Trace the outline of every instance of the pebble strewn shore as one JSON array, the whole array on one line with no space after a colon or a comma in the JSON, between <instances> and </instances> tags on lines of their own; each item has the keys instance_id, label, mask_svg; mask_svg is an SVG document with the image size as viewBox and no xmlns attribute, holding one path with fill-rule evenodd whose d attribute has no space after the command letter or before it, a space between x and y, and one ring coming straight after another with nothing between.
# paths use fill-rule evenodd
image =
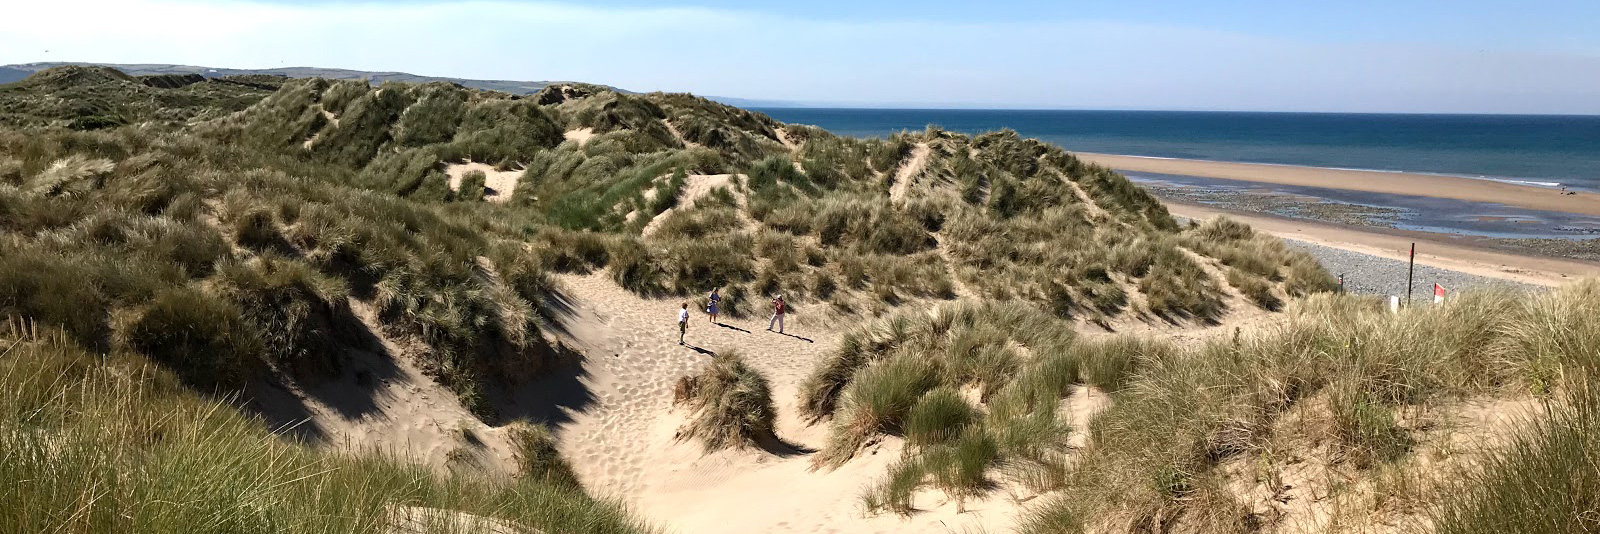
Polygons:
<instances>
[{"instance_id":1,"label":"pebble strewn shore","mask_svg":"<svg viewBox=\"0 0 1600 534\"><path fill-rule=\"evenodd\" d=\"M1353 293L1375 295L1397 295L1405 298L1408 262L1375 256L1293 240L1283 240L1287 245L1306 251L1320 262L1329 273L1335 276L1344 274L1345 290ZM1495 285L1523 289L1536 289L1536 286L1420 265L1416 266L1412 297L1414 301L1431 302L1433 283L1439 283L1452 293L1468 288Z\"/></svg>"}]
</instances>

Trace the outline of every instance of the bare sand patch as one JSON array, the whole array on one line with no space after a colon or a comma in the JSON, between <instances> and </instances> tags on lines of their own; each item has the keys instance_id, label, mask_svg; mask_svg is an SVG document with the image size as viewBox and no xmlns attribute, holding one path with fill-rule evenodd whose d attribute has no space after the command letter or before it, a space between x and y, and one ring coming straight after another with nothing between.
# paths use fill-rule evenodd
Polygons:
<instances>
[{"instance_id":1,"label":"bare sand patch","mask_svg":"<svg viewBox=\"0 0 1600 534\"><path fill-rule=\"evenodd\" d=\"M452 191L459 191L462 180L467 173L473 171L482 171L485 175L485 184L486 190L484 200L491 202L504 202L510 200L522 173L524 169L497 170L494 166L482 163L468 162L447 165L445 170L449 178L449 186Z\"/></svg>"},{"instance_id":2,"label":"bare sand patch","mask_svg":"<svg viewBox=\"0 0 1600 534\"><path fill-rule=\"evenodd\" d=\"M563 134L565 139L576 142L580 147L586 144L594 135L593 128L587 127L565 131Z\"/></svg>"}]
</instances>

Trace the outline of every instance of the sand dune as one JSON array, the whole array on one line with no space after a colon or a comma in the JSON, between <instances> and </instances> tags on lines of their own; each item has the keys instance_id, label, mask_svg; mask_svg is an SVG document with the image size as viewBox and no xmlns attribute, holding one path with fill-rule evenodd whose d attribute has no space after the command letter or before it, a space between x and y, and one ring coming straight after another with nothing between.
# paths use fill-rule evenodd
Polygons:
<instances>
[{"instance_id":1,"label":"sand dune","mask_svg":"<svg viewBox=\"0 0 1600 534\"><path fill-rule=\"evenodd\" d=\"M725 318L724 325L710 324L696 299L685 346L677 343L676 313L683 300L641 298L616 285L606 273L557 276L565 309L550 334L584 356L582 360L517 390L502 411L550 424L558 439L558 446L589 493L624 500L644 518L675 532L711 533L1006 532L1041 498L1022 489L1005 486L961 507L941 493L929 490L915 495L916 513L909 517L865 512L858 497L901 456L900 439L887 436L835 471L813 471L809 451L821 448L827 437L826 425L809 425L799 416L797 386L816 364L838 346L841 332L850 325L824 319L823 311L802 306L791 317L787 335L765 331L766 317ZM358 448L383 448L442 466L450 464L449 451L460 449L460 428L468 428L483 442L480 467L504 473L510 454L499 429L483 427L462 408L452 394L405 363L405 348L374 332L386 353L359 357L340 381L300 395L313 409L313 419L335 444ZM787 444L770 450L728 450L706 453L698 442L678 440L677 432L689 414L672 405L672 387L679 377L697 373L718 353L735 351L770 380L778 413L777 434ZM1077 448L1088 445L1088 422L1111 403L1105 394L1084 386L1062 401L1061 411L1073 429L1067 443ZM441 520L490 531L516 528L502 522L444 511L397 507L394 532L412 532L420 525ZM1242 314L1209 329L1181 332L1178 339L1272 323L1258 314ZM334 397L333 390L358 391L349 382L367 372L372 405L359 415L350 412L361 400ZM1281 507L1298 522L1319 526L1324 509ZM1240 494L1276 496L1240 481ZM353 301L358 317L373 325L372 311ZM1277 506L1265 497L1260 506Z\"/></svg>"},{"instance_id":2,"label":"sand dune","mask_svg":"<svg viewBox=\"0 0 1600 534\"><path fill-rule=\"evenodd\" d=\"M827 437L825 425L808 425L799 417L796 386L817 362L836 347L840 333L797 310L785 335L766 331L766 318L725 319L726 326L711 325L703 314L694 313L685 346L678 346L675 313L681 301L644 299L627 292L602 274L561 277L575 305L568 341L588 356L583 381L596 399L591 406L564 414L572 421L557 429L562 449L586 487L597 494L616 496L636 505L645 517L663 522L676 532L958 532L967 527L1009 528L1024 505L1002 490L983 500L966 502L966 513L957 513L955 503L931 492L918 498L917 505L926 510L908 519L889 514L869 515L859 505L859 493L882 475L900 453L900 441L891 437L834 472L812 472L809 456L791 451L729 450L706 454L698 443L677 441L673 436L688 414L673 408L671 387L678 377L697 372L716 352L737 351L772 382L779 415L778 436L800 449L819 449ZM1105 404L1105 396L1086 388L1065 401L1079 428ZM1085 436L1072 437L1081 444Z\"/></svg>"},{"instance_id":3,"label":"sand dune","mask_svg":"<svg viewBox=\"0 0 1600 534\"><path fill-rule=\"evenodd\" d=\"M1600 216L1600 194L1581 192L1565 196L1557 189L1459 177L1260 164L1157 158L1086 153L1075 153L1078 158L1119 170L1193 176L1299 186L1321 187L1359 191L1496 203L1531 209Z\"/></svg>"}]
</instances>

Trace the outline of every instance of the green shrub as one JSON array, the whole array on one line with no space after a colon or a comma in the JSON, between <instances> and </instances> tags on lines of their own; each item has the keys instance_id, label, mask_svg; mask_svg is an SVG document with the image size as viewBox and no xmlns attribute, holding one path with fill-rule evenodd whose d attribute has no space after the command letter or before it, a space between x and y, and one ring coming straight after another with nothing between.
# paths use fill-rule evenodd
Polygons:
<instances>
[{"instance_id":1,"label":"green shrub","mask_svg":"<svg viewBox=\"0 0 1600 534\"><path fill-rule=\"evenodd\" d=\"M117 261L102 256L57 253L33 248L12 247L0 241L0 315L25 318L60 327L85 347L105 347L110 334L110 308L119 300L140 301L175 282L148 269L143 261Z\"/></svg>"},{"instance_id":2,"label":"green shrub","mask_svg":"<svg viewBox=\"0 0 1600 534\"><path fill-rule=\"evenodd\" d=\"M273 214L263 209L255 209L241 215L235 221L233 227L236 242L241 246L259 251L278 248L284 241Z\"/></svg>"},{"instance_id":3,"label":"green shrub","mask_svg":"<svg viewBox=\"0 0 1600 534\"><path fill-rule=\"evenodd\" d=\"M696 240L725 235L743 225L736 210L725 208L698 208L686 210L676 210L664 219L651 237L662 239L675 239Z\"/></svg>"},{"instance_id":4,"label":"green shrub","mask_svg":"<svg viewBox=\"0 0 1600 534\"><path fill-rule=\"evenodd\" d=\"M998 461L1000 452L994 439L984 430L971 427L952 442L931 448L923 457L924 469L931 474L937 486L948 494L960 500L977 496L992 485L985 473Z\"/></svg>"},{"instance_id":5,"label":"green shrub","mask_svg":"<svg viewBox=\"0 0 1600 534\"><path fill-rule=\"evenodd\" d=\"M611 248L611 239L604 235L587 231L574 231L559 229L549 229L540 234L539 239L544 246L538 248L544 266L552 271L584 273L607 266L610 262Z\"/></svg>"},{"instance_id":6,"label":"green shrub","mask_svg":"<svg viewBox=\"0 0 1600 534\"><path fill-rule=\"evenodd\" d=\"M259 374L261 348L260 331L246 321L238 308L223 300L191 289L174 289L156 295L152 303L118 332L122 344L165 364L187 383L199 388L229 390L239 388Z\"/></svg>"},{"instance_id":7,"label":"green shrub","mask_svg":"<svg viewBox=\"0 0 1600 534\"><path fill-rule=\"evenodd\" d=\"M1282 308L1283 301L1273 294L1271 285L1264 279L1236 269L1230 269L1228 273L1228 283L1237 289L1259 307L1271 311L1276 311Z\"/></svg>"},{"instance_id":8,"label":"green shrub","mask_svg":"<svg viewBox=\"0 0 1600 534\"><path fill-rule=\"evenodd\" d=\"M465 173L462 178L458 188L455 192L454 198L459 201L474 202L483 200L485 192L486 182L486 174L480 170L473 170Z\"/></svg>"},{"instance_id":9,"label":"green shrub","mask_svg":"<svg viewBox=\"0 0 1600 534\"><path fill-rule=\"evenodd\" d=\"M905 433L908 443L924 447L948 441L960 435L979 415L955 389L942 387L931 391L921 397L906 416Z\"/></svg>"},{"instance_id":10,"label":"green shrub","mask_svg":"<svg viewBox=\"0 0 1600 534\"><path fill-rule=\"evenodd\" d=\"M1073 358L1080 366L1084 382L1109 392L1124 389L1143 363L1164 357L1168 346L1139 336L1119 335L1091 341L1081 341L1072 347Z\"/></svg>"},{"instance_id":11,"label":"green shrub","mask_svg":"<svg viewBox=\"0 0 1600 534\"><path fill-rule=\"evenodd\" d=\"M1362 391L1337 390L1330 400L1335 435L1348 459L1362 466L1397 460L1409 451L1412 440L1406 432L1397 426L1393 411L1386 405L1376 401Z\"/></svg>"},{"instance_id":12,"label":"green shrub","mask_svg":"<svg viewBox=\"0 0 1600 534\"><path fill-rule=\"evenodd\" d=\"M301 378L308 379L330 376L338 369L338 355L346 346L361 347L363 343L352 330L343 284L319 274L303 263L269 258L226 266L218 273L219 291L238 306L240 314L259 332L267 360L279 368Z\"/></svg>"},{"instance_id":13,"label":"green shrub","mask_svg":"<svg viewBox=\"0 0 1600 534\"><path fill-rule=\"evenodd\" d=\"M926 359L905 354L866 366L845 388L840 396L841 402L840 413L836 415L828 446L818 457L818 463L837 465L849 459L869 436L879 433L901 433L908 413L922 395L937 385L937 367Z\"/></svg>"},{"instance_id":14,"label":"green shrub","mask_svg":"<svg viewBox=\"0 0 1600 534\"><path fill-rule=\"evenodd\" d=\"M878 484L868 489L863 495L863 503L868 510L874 512L889 510L902 515L910 515L914 510L912 499L914 493L922 484L927 474L919 459L915 457L905 457L890 466L888 473Z\"/></svg>"}]
</instances>

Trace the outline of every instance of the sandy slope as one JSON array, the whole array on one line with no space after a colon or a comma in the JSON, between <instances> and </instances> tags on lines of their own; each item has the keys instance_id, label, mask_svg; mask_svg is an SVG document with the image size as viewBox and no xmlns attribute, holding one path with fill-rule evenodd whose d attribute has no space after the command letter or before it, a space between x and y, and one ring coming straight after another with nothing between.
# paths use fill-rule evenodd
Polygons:
<instances>
[{"instance_id":1,"label":"sandy slope","mask_svg":"<svg viewBox=\"0 0 1600 534\"><path fill-rule=\"evenodd\" d=\"M313 441L340 448L385 452L416 459L441 468L451 464L452 451L463 460L493 472L509 472L512 453L500 429L487 426L462 406L455 394L422 373L406 356L408 349L387 337L377 326L376 312L368 304L352 299L349 304L372 342L372 349L347 351L339 377L306 388L269 387L253 395L257 408L275 422L304 421L293 432ZM476 444L465 439L464 431L471 435Z\"/></svg>"},{"instance_id":2,"label":"sandy slope","mask_svg":"<svg viewBox=\"0 0 1600 534\"><path fill-rule=\"evenodd\" d=\"M635 504L643 515L680 532L959 532L964 524L994 527L1012 524L1019 505L1000 492L988 501L967 503L967 513L960 514L940 496L926 495L917 504L930 510L906 520L893 515L866 515L858 503L861 491L882 475L899 453L899 441L891 439L834 472L811 472L809 457L800 451L723 451L706 455L697 442L678 442L674 436L687 414L671 406L671 387L678 377L695 372L710 360L710 352L737 351L772 382L780 415L778 434L797 449L820 448L827 430L822 425L807 426L798 418L796 384L837 342L839 332L817 329L803 318L804 308L791 317L787 335L765 332L766 318L725 319L726 326L711 325L703 314L694 313L686 346L678 346L675 320L678 301L640 299L617 286L602 274L562 278L576 307L568 328L572 345L589 356L583 382L595 399L591 405L565 413L572 421L558 428L561 446L587 488L600 495L613 495ZM1079 404L1093 407L1098 400L1084 394Z\"/></svg>"},{"instance_id":3,"label":"sandy slope","mask_svg":"<svg viewBox=\"0 0 1600 534\"><path fill-rule=\"evenodd\" d=\"M1533 209L1593 215L1600 215L1600 194L1585 192L1567 195L1550 188L1457 177L1293 166L1124 156L1087 153L1075 153L1079 158L1118 170L1194 176L1219 179L1242 180L1276 184L1335 188L1339 189L1496 203Z\"/></svg>"}]
</instances>

